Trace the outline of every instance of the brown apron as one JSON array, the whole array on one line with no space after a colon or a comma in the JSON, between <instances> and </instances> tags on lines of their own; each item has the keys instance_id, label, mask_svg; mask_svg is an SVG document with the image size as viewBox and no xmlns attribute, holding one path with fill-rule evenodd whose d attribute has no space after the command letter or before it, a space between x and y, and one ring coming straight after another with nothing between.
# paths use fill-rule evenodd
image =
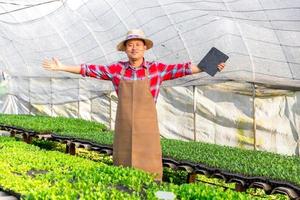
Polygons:
<instances>
[{"instance_id":1,"label":"brown apron","mask_svg":"<svg viewBox=\"0 0 300 200\"><path fill-rule=\"evenodd\" d=\"M114 165L128 166L144 170L145 171L156 174L155 179L161 181L162 177L162 155L161 150L159 129L158 126L156 109L153 97L150 91L150 87L148 75L149 74L147 68L145 71L145 79L141 80L124 80L125 66L122 70L118 93L118 101L113 148L113 159Z\"/></svg>"}]
</instances>

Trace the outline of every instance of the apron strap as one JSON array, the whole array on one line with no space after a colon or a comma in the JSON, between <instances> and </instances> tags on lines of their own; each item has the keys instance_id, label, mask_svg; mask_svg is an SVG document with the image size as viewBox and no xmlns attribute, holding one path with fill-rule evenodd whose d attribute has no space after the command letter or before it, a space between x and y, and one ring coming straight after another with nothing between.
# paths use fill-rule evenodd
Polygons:
<instances>
[{"instance_id":1,"label":"apron strap","mask_svg":"<svg viewBox=\"0 0 300 200\"><path fill-rule=\"evenodd\" d=\"M121 76L121 80L125 79L124 78L124 77L126 66L122 66L122 69L120 74Z\"/></svg>"},{"instance_id":2,"label":"apron strap","mask_svg":"<svg viewBox=\"0 0 300 200\"><path fill-rule=\"evenodd\" d=\"M145 70L145 79L148 80L149 78L149 63L147 62L145 62L146 69Z\"/></svg>"},{"instance_id":3,"label":"apron strap","mask_svg":"<svg viewBox=\"0 0 300 200\"><path fill-rule=\"evenodd\" d=\"M148 80L149 78L148 79L149 75L149 71L148 66L146 66L145 73L145 79Z\"/></svg>"}]
</instances>

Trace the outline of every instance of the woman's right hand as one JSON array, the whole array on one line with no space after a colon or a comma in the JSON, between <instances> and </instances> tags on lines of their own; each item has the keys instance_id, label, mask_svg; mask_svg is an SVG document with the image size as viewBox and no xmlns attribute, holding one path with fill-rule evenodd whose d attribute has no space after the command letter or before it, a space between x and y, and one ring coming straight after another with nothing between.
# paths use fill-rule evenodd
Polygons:
<instances>
[{"instance_id":1,"label":"woman's right hand","mask_svg":"<svg viewBox=\"0 0 300 200\"><path fill-rule=\"evenodd\" d=\"M61 71L59 70L63 71L63 65L57 58L53 58L50 60L45 59L42 64L43 68L50 71Z\"/></svg>"}]
</instances>

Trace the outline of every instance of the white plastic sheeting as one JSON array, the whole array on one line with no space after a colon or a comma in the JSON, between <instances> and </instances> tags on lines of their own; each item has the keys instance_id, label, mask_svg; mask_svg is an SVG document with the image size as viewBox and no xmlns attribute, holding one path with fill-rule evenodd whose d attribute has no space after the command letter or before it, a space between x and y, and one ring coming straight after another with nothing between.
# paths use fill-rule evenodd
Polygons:
<instances>
[{"instance_id":1,"label":"white plastic sheeting","mask_svg":"<svg viewBox=\"0 0 300 200\"><path fill-rule=\"evenodd\" d=\"M288 90L267 88L251 84L231 81L220 83L213 83L196 86L163 87L157 103L160 130L163 137L185 140L203 141L223 145L237 146L241 148L265 150L290 155L299 155L300 143L299 137L300 123L300 92ZM105 88L106 81L99 81L91 79L59 79L51 79L52 87L46 77L41 83L41 90L28 91L21 88L19 84L30 88L29 84L34 84L35 79L19 78L16 85L11 88L9 94L4 94L0 100L2 112L6 113L45 114L53 116L61 116L78 117L89 120L93 120L101 122L113 129L116 111L117 99L115 92L111 92L111 88ZM72 80L72 84L67 82ZM5 83L1 89L5 88ZM255 89L255 95L252 94Z\"/></svg>"},{"instance_id":2,"label":"white plastic sheeting","mask_svg":"<svg viewBox=\"0 0 300 200\"><path fill-rule=\"evenodd\" d=\"M140 0L72 0L66 1L26 0L19 2L8 0L0 3L0 71L2 72L0 80L0 108L3 113L26 113L70 116L100 121L113 128L117 99L110 82L91 79L65 73L47 72L41 68L41 63L44 58L57 57L64 63L72 65L82 63L98 63L105 64L126 58L125 54L116 51L115 46L122 39L129 28L141 28L154 42L154 48L146 53L146 59L173 63L191 60L196 64L211 47L215 46L230 56L225 70L213 78L203 73L164 83L157 105L159 114L161 135L165 137L203 141L225 145L238 146L242 148L258 149L287 154L299 155L300 137L300 106L299 102L300 74L300 0L215 0L211 1L195 0L180 1L176 0L156 0L152 1Z\"/></svg>"},{"instance_id":3,"label":"white plastic sheeting","mask_svg":"<svg viewBox=\"0 0 300 200\"><path fill-rule=\"evenodd\" d=\"M300 92L296 92L281 90L275 90L258 87L256 90L256 95L253 99L253 89L251 84L244 84L228 82L218 84L192 87L184 88L186 87L164 88L158 105L159 109L159 117L161 124L161 131L169 138L179 138L187 140L191 140L204 141L217 144L235 146L243 148L265 150L285 154L299 155L299 144L300 117L299 113L300 109L299 98ZM193 101L193 95L195 99L195 104ZM254 120L256 125L253 126Z\"/></svg>"}]
</instances>

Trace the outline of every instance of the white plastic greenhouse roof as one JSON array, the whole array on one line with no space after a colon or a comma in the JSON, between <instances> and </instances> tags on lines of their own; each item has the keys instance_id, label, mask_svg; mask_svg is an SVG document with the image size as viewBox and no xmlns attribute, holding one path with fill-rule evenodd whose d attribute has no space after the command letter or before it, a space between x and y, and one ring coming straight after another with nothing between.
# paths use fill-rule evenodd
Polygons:
<instances>
[{"instance_id":1,"label":"white plastic greenhouse roof","mask_svg":"<svg viewBox=\"0 0 300 200\"><path fill-rule=\"evenodd\" d=\"M154 42L154 48L146 54L146 60L157 60L169 63L173 63L191 60L196 64L213 45L230 56L226 69L213 78L204 73L176 80L177 84L185 85L206 83L210 81L233 80L255 82L272 85L300 88L300 0L294 0L152 0L49 0L25 0L19 1L5 0L0 2L0 68L7 76L52 77L72 76L65 73L57 73L45 71L41 67L42 59L54 57L60 58L63 63L70 64L90 63L107 64L122 59L126 59L126 55L116 51L115 45L123 39L128 29L141 28Z\"/></svg>"}]
</instances>

